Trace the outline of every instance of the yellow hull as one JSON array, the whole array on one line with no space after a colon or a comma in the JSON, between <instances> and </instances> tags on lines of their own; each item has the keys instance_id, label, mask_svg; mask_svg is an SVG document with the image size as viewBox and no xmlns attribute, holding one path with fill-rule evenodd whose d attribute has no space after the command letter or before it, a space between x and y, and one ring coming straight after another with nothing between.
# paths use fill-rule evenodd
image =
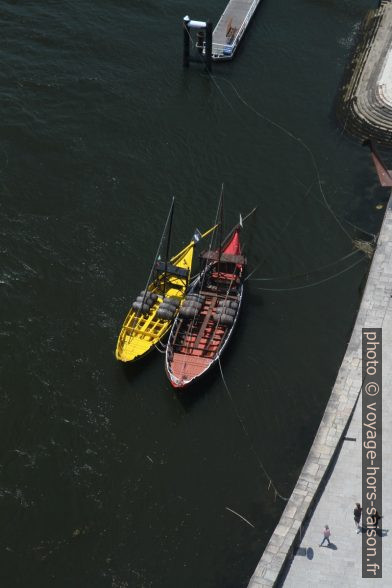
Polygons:
<instances>
[{"instance_id":1,"label":"yellow hull","mask_svg":"<svg viewBox=\"0 0 392 588\"><path fill-rule=\"evenodd\" d=\"M171 326L173 320L166 320L157 317L157 311L163 299L162 290L162 282L165 274L161 274L157 279L148 286L148 290L158 294L158 298L147 314L141 314L131 308L124 322L117 342L116 353L116 358L121 361L126 362L136 361L150 351L164 336ZM186 247L170 260L171 264L188 271L187 279L183 279L174 275L168 274L166 280L165 297L178 297L181 302L185 296L189 282L193 258L195 242L191 241ZM206 236L217 227L213 227L201 236Z\"/></svg>"}]
</instances>

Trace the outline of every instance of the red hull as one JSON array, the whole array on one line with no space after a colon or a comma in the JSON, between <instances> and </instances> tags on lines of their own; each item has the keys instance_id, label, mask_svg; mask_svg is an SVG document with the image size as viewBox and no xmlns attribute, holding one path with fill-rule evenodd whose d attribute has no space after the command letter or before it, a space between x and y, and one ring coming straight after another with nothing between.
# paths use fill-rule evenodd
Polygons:
<instances>
[{"instance_id":1,"label":"red hull","mask_svg":"<svg viewBox=\"0 0 392 588\"><path fill-rule=\"evenodd\" d=\"M173 387L180 388L187 386L202 376L219 358L229 339L237 319L242 299L243 288L242 283L243 270L246 260L242 258L238 227L233 233L229 241L220 253L220 258L218 263L218 252L209 252L205 254L208 265L205 274L201 274L198 282L190 292L190 296L197 294L203 298L202 308L189 319L177 318L173 326L169 339L166 355L166 372ZM225 324L219 312L226 303L231 310Z\"/></svg>"}]
</instances>

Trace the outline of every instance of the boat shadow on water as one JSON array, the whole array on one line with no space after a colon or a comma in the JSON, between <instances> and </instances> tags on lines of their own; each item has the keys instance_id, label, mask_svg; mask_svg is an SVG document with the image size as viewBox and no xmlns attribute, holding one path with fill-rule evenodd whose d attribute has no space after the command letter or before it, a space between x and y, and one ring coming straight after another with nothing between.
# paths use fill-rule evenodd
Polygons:
<instances>
[{"instance_id":1,"label":"boat shadow on water","mask_svg":"<svg viewBox=\"0 0 392 588\"><path fill-rule=\"evenodd\" d=\"M190 411L196 403L212 392L213 387L219 385L219 381L221 377L219 370L219 366L214 366L214 369L208 371L196 382L184 388L172 389L173 396L179 401L186 412Z\"/></svg>"},{"instance_id":2,"label":"boat shadow on water","mask_svg":"<svg viewBox=\"0 0 392 588\"><path fill-rule=\"evenodd\" d=\"M130 384L134 385L138 383L141 377L145 376L145 372L153 367L154 363L159 362L160 359L159 354L154 348L153 350L141 358L132 362L122 363L121 370Z\"/></svg>"}]
</instances>

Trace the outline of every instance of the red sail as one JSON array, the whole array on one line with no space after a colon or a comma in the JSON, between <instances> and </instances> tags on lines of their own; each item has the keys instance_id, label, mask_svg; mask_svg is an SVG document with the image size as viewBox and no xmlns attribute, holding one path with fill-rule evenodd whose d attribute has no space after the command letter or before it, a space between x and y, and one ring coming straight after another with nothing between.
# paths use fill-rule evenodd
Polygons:
<instances>
[{"instance_id":1,"label":"red sail","mask_svg":"<svg viewBox=\"0 0 392 588\"><path fill-rule=\"evenodd\" d=\"M232 237L226 247L224 248L223 253L227 254L236 255L240 255L241 253L241 248L239 234L239 228L237 228L234 232Z\"/></svg>"}]
</instances>

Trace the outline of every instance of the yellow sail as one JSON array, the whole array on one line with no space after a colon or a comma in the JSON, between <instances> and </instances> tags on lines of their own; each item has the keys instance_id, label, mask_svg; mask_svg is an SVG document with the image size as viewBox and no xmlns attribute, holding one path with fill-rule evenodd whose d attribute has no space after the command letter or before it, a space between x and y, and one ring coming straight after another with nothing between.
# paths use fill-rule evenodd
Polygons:
<instances>
[{"instance_id":1,"label":"yellow sail","mask_svg":"<svg viewBox=\"0 0 392 588\"><path fill-rule=\"evenodd\" d=\"M130 362L140 358L152 349L154 345L158 343L167 332L172 324L173 319L167 320L157 317L157 311L164 297L177 297L181 303L188 287L191 272L195 242L193 239L187 246L171 259L167 265L168 271L160 273L148 287L148 291L158 294L158 298L151 307L148 313L144 314L131 308L124 322L117 342L116 353L116 359L125 362ZM205 237L213 231L217 225L202 234L201 238ZM174 267L184 271L175 273L169 270Z\"/></svg>"}]
</instances>

